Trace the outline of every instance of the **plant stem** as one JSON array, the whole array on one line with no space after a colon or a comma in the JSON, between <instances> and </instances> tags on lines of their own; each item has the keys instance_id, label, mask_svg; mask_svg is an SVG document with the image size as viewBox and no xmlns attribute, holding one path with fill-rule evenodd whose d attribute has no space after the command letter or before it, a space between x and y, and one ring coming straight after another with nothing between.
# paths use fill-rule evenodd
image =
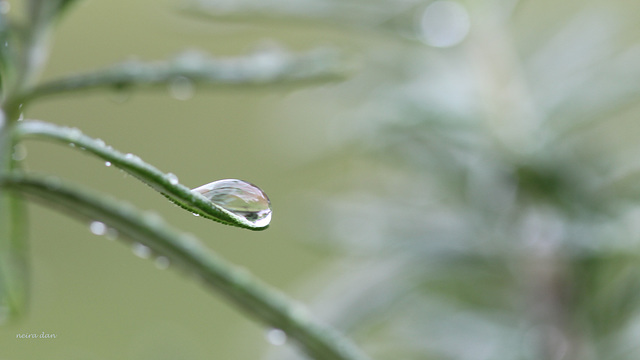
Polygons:
<instances>
[{"instance_id":1,"label":"plant stem","mask_svg":"<svg viewBox=\"0 0 640 360\"><path fill-rule=\"evenodd\" d=\"M172 263L195 275L244 311L267 325L285 331L290 338L294 339L307 354L318 360L365 360L370 359L341 334L332 328L320 323L301 305L256 278L245 270L225 261L192 236L180 233L169 227L160 219L149 215L110 199L55 182L13 175L0 181L0 188L6 188L23 193L50 206L64 210L76 217L93 221L101 221L118 230L118 234L149 247L155 254L168 257Z\"/></svg>"}]
</instances>

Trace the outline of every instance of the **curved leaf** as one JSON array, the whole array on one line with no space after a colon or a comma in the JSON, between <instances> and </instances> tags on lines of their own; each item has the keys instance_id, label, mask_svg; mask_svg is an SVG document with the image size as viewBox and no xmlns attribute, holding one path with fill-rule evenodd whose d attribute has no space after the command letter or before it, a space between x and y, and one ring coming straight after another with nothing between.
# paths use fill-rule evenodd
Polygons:
<instances>
[{"instance_id":1,"label":"curved leaf","mask_svg":"<svg viewBox=\"0 0 640 360\"><path fill-rule=\"evenodd\" d=\"M84 92L91 89L106 88L121 90L134 87L168 85L180 80L212 86L253 86L281 84L296 84L308 82L323 82L341 79L345 76L336 52L328 49L317 49L303 54L291 54L284 51L265 51L238 58L214 58L198 52L188 52L180 55L171 60L154 62L128 61L88 73L72 75L38 85L22 96L20 102L24 103L37 98L71 92Z\"/></svg>"},{"instance_id":2,"label":"curved leaf","mask_svg":"<svg viewBox=\"0 0 640 360\"><path fill-rule=\"evenodd\" d=\"M18 123L15 128L14 135L19 138L27 137L51 140L66 144L72 144L78 148L91 153L109 162L137 178L162 194L170 200L185 209L206 218L225 224L253 230L261 230L266 229L268 225L257 226L243 217L235 214L213 203L200 194L192 191L184 185L177 183L173 175L164 173L153 166L143 161L137 156L130 153L124 154L106 145L101 139L94 139L81 133L77 128L62 127L46 122L32 120Z\"/></svg>"},{"instance_id":3,"label":"curved leaf","mask_svg":"<svg viewBox=\"0 0 640 360\"><path fill-rule=\"evenodd\" d=\"M366 360L369 358L338 332L330 327L319 324L304 307L294 302L281 293L265 284L246 271L227 262L219 257L194 237L177 231L164 224L163 220L154 214L144 213L132 207L108 198L64 185L59 181L37 179L15 175L11 175L0 179L0 187L23 193L52 207L60 208L76 217L101 222L116 229L120 235L150 248L155 255L167 257L172 263L195 275L239 307L264 323L284 331L299 344L306 353L316 359L349 360Z\"/></svg>"}]
</instances>

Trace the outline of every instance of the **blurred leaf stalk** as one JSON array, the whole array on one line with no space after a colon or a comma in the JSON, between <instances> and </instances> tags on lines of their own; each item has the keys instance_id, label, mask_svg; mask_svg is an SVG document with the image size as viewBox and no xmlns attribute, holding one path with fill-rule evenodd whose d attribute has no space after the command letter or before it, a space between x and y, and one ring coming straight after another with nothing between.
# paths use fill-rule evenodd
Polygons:
<instances>
[{"instance_id":1,"label":"blurred leaf stalk","mask_svg":"<svg viewBox=\"0 0 640 360\"><path fill-rule=\"evenodd\" d=\"M448 1L317 1L297 1L298 7L277 1L201 1L213 18L289 22L295 26L327 23L347 29L354 42L362 40L364 67L356 77L328 92L317 91L302 107L333 103L339 110L335 120L326 119L333 147L316 161L319 167L336 166L337 170L316 180L320 190L310 224L319 228L318 242L340 248L349 255L328 268L313 309L350 333L355 333L375 359L636 359L640 353L640 298L638 176L637 145L640 128L631 120L638 115L640 94L640 55L636 25L630 15L638 6L619 2ZM275 350L268 359L288 359L286 351Z\"/></svg>"}]
</instances>

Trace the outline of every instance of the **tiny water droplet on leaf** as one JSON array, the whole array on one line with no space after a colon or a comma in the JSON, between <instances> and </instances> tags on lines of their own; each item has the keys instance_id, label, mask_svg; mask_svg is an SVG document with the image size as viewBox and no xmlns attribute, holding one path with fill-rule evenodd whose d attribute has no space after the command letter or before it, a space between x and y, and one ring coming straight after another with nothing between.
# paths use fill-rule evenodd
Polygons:
<instances>
[{"instance_id":1,"label":"tiny water droplet on leaf","mask_svg":"<svg viewBox=\"0 0 640 360\"><path fill-rule=\"evenodd\" d=\"M21 161L25 159L27 155L27 150L25 146L21 144L17 144L13 149L12 158L15 161Z\"/></svg>"},{"instance_id":2,"label":"tiny water droplet on leaf","mask_svg":"<svg viewBox=\"0 0 640 360\"><path fill-rule=\"evenodd\" d=\"M107 228L106 234L105 235L106 239L110 240L112 241L117 239L118 237L118 231L114 228Z\"/></svg>"},{"instance_id":3,"label":"tiny water droplet on leaf","mask_svg":"<svg viewBox=\"0 0 640 360\"><path fill-rule=\"evenodd\" d=\"M107 232L107 226L103 223L99 221L93 221L90 225L90 231L94 234L100 236L105 235Z\"/></svg>"},{"instance_id":4,"label":"tiny water droplet on leaf","mask_svg":"<svg viewBox=\"0 0 640 360\"><path fill-rule=\"evenodd\" d=\"M178 76L171 80L168 86L169 94L174 98L178 100L187 100L194 96L195 91L193 83L189 78L182 76Z\"/></svg>"},{"instance_id":5,"label":"tiny water droplet on leaf","mask_svg":"<svg viewBox=\"0 0 640 360\"><path fill-rule=\"evenodd\" d=\"M179 183L179 179L178 178L175 174L171 173L169 173L165 175L165 177L171 185L175 185Z\"/></svg>"},{"instance_id":6,"label":"tiny water droplet on leaf","mask_svg":"<svg viewBox=\"0 0 640 360\"><path fill-rule=\"evenodd\" d=\"M158 269L163 270L168 268L170 264L170 259L164 256L159 256L155 259L154 264Z\"/></svg>"},{"instance_id":7,"label":"tiny water droplet on leaf","mask_svg":"<svg viewBox=\"0 0 640 360\"><path fill-rule=\"evenodd\" d=\"M250 183L236 179L223 179L192 189L192 192L199 193L216 205L246 220L255 226L259 227L268 225L271 219L271 211L270 202L266 194L258 187Z\"/></svg>"},{"instance_id":8,"label":"tiny water droplet on leaf","mask_svg":"<svg viewBox=\"0 0 640 360\"><path fill-rule=\"evenodd\" d=\"M274 328L267 331L265 336L268 342L273 345L280 346L285 344L287 340L287 336L285 332L283 330Z\"/></svg>"},{"instance_id":9,"label":"tiny water droplet on leaf","mask_svg":"<svg viewBox=\"0 0 640 360\"><path fill-rule=\"evenodd\" d=\"M151 249L148 247L142 244L138 243L134 243L132 247L132 252L137 256L143 259L148 259L151 255Z\"/></svg>"},{"instance_id":10,"label":"tiny water droplet on leaf","mask_svg":"<svg viewBox=\"0 0 640 360\"><path fill-rule=\"evenodd\" d=\"M107 161L105 162L105 166L109 167L113 164L111 162Z\"/></svg>"}]
</instances>

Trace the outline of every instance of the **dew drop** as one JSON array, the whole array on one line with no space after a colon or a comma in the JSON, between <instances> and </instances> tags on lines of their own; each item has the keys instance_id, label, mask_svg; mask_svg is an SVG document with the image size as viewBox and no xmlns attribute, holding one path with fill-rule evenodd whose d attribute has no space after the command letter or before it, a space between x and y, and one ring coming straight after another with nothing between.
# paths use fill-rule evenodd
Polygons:
<instances>
[{"instance_id":1,"label":"dew drop","mask_svg":"<svg viewBox=\"0 0 640 360\"><path fill-rule=\"evenodd\" d=\"M468 33L470 28L470 22L469 15L465 7L458 2L446 0L439 0L432 3L427 7L422 15L420 26L421 30L421 35L424 42L431 46L443 48L450 47L458 44L464 40Z\"/></svg>"},{"instance_id":2,"label":"dew drop","mask_svg":"<svg viewBox=\"0 0 640 360\"><path fill-rule=\"evenodd\" d=\"M96 235L101 236L107 234L107 226L103 223L99 221L93 221L90 225L89 227L91 232Z\"/></svg>"},{"instance_id":3,"label":"dew drop","mask_svg":"<svg viewBox=\"0 0 640 360\"><path fill-rule=\"evenodd\" d=\"M164 256L158 256L154 261L154 263L155 267L161 270L167 269L169 267L170 263L170 259Z\"/></svg>"},{"instance_id":4,"label":"dew drop","mask_svg":"<svg viewBox=\"0 0 640 360\"><path fill-rule=\"evenodd\" d=\"M76 141L82 136L82 132L77 128L69 128L68 131L67 135L72 141Z\"/></svg>"},{"instance_id":5,"label":"dew drop","mask_svg":"<svg viewBox=\"0 0 640 360\"><path fill-rule=\"evenodd\" d=\"M127 153L126 155L125 153L125 159L126 159L134 163L140 164L142 162L141 158L136 155L131 153Z\"/></svg>"},{"instance_id":6,"label":"dew drop","mask_svg":"<svg viewBox=\"0 0 640 360\"><path fill-rule=\"evenodd\" d=\"M267 226L270 222L272 212L270 206L270 202L267 196L261 189L254 185L244 181L236 179L223 179L192 189L192 192L199 193L216 205L244 219L258 227Z\"/></svg>"},{"instance_id":7,"label":"dew drop","mask_svg":"<svg viewBox=\"0 0 640 360\"><path fill-rule=\"evenodd\" d=\"M164 176L171 185L176 185L179 183L179 179L178 178L175 174L171 173L169 173Z\"/></svg>"},{"instance_id":8,"label":"dew drop","mask_svg":"<svg viewBox=\"0 0 640 360\"><path fill-rule=\"evenodd\" d=\"M100 147L105 147L106 144L104 140L98 138L98 139L95 140L96 145Z\"/></svg>"},{"instance_id":9,"label":"dew drop","mask_svg":"<svg viewBox=\"0 0 640 360\"><path fill-rule=\"evenodd\" d=\"M267 331L265 335L266 338L269 343L273 345L280 346L285 344L287 340L287 336L286 334L283 330L274 328L267 330Z\"/></svg>"},{"instance_id":10,"label":"dew drop","mask_svg":"<svg viewBox=\"0 0 640 360\"><path fill-rule=\"evenodd\" d=\"M138 243L134 243L132 247L132 250L133 254L143 259L148 259L151 255L151 249L148 247L142 244Z\"/></svg>"},{"instance_id":11,"label":"dew drop","mask_svg":"<svg viewBox=\"0 0 640 360\"><path fill-rule=\"evenodd\" d=\"M111 162L107 161L105 162L105 166L109 167L113 164Z\"/></svg>"},{"instance_id":12,"label":"dew drop","mask_svg":"<svg viewBox=\"0 0 640 360\"><path fill-rule=\"evenodd\" d=\"M25 159L27 155L27 150L25 146L21 144L17 144L13 149L12 158L15 161L21 161Z\"/></svg>"},{"instance_id":13,"label":"dew drop","mask_svg":"<svg viewBox=\"0 0 640 360\"><path fill-rule=\"evenodd\" d=\"M195 89L193 83L189 78L182 76L178 76L171 80L168 86L168 91L172 97L178 100L187 100L193 97L195 93Z\"/></svg>"},{"instance_id":14,"label":"dew drop","mask_svg":"<svg viewBox=\"0 0 640 360\"><path fill-rule=\"evenodd\" d=\"M107 228L106 234L105 235L106 239L113 241L117 239L119 234L118 235L118 231L114 228Z\"/></svg>"},{"instance_id":15,"label":"dew drop","mask_svg":"<svg viewBox=\"0 0 640 360\"><path fill-rule=\"evenodd\" d=\"M191 213L195 216L198 217L200 216L200 214L193 212L195 213Z\"/></svg>"}]
</instances>

